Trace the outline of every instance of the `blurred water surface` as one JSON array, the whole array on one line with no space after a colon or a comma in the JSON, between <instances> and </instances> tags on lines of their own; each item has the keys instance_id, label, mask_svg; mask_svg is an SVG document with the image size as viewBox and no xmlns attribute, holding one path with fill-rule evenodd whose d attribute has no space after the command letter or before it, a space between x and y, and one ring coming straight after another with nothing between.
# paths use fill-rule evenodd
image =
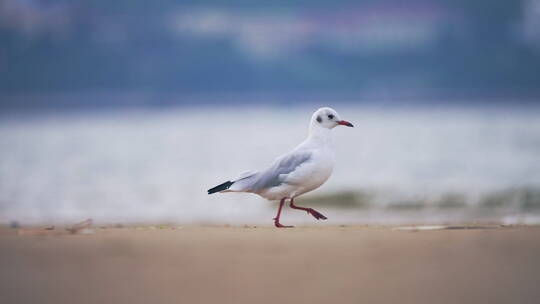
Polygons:
<instances>
[{"instance_id":1,"label":"blurred water surface","mask_svg":"<svg viewBox=\"0 0 540 304\"><path fill-rule=\"evenodd\" d=\"M305 105L296 107L187 107L117 110L55 111L49 110L45 113L4 113L0 119L0 224L15 220L25 223L69 222L91 217L98 222L144 222L171 221L185 223L271 223L275 206L252 194L220 194L208 196L206 190L245 171L265 167L277 156L295 147L306 135L310 115L319 105ZM338 161L332 177L325 185L305 198L344 193L369 195L369 203L361 208L340 208L340 199L332 200L317 208L330 218L329 224L343 223L450 222L485 220L507 223L538 222L540 200L537 190L540 185L540 112L537 108L515 109L510 106L476 109L471 107L409 108L354 106L345 104L334 106L343 118L354 123L356 128L337 128L333 130ZM313 223L313 219L302 213L286 209L284 217L302 223ZM441 202L448 204L457 208L441 208Z\"/></svg>"}]
</instances>

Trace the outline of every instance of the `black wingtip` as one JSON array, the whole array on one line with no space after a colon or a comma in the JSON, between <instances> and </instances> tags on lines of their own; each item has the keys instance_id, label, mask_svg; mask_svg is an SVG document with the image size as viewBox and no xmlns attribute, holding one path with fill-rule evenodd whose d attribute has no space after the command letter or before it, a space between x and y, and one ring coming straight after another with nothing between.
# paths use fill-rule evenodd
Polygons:
<instances>
[{"instance_id":1,"label":"black wingtip","mask_svg":"<svg viewBox=\"0 0 540 304\"><path fill-rule=\"evenodd\" d=\"M208 190L208 194L212 194L214 193L223 191L229 189L229 187L235 182L227 181Z\"/></svg>"}]
</instances>

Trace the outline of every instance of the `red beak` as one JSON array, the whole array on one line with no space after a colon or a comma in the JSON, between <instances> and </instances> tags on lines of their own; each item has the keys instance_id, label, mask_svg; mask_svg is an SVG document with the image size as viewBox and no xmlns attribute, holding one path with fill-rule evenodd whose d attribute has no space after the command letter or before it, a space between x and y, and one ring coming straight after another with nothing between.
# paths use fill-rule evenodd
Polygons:
<instances>
[{"instance_id":1,"label":"red beak","mask_svg":"<svg viewBox=\"0 0 540 304\"><path fill-rule=\"evenodd\" d=\"M343 125L349 127L354 127L353 124L350 123L350 122L343 120L342 120L338 122L339 125Z\"/></svg>"}]
</instances>

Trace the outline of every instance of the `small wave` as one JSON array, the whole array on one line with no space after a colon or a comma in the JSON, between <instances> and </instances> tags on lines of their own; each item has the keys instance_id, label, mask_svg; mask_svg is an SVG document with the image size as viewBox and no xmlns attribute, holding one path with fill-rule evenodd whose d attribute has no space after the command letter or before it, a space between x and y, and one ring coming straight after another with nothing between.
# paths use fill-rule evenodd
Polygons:
<instances>
[{"instance_id":1,"label":"small wave","mask_svg":"<svg viewBox=\"0 0 540 304\"><path fill-rule=\"evenodd\" d=\"M322 206L330 208L345 209L360 209L373 208L397 210L442 209L468 209L472 208L481 209L514 209L522 211L536 211L540 212L540 187L519 187L490 192L477 195L470 193L460 193L454 192L428 195L424 195L424 197L410 198L410 195L399 194L392 191L376 190L366 190L354 191L352 190L340 191L319 195L309 195L302 199L303 203L310 206Z\"/></svg>"}]
</instances>

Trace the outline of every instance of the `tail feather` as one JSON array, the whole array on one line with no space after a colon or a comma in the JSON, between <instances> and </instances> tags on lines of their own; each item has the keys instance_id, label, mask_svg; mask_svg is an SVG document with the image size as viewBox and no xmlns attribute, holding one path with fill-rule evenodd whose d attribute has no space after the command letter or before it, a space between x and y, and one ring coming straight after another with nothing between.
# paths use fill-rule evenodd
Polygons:
<instances>
[{"instance_id":1,"label":"tail feather","mask_svg":"<svg viewBox=\"0 0 540 304\"><path fill-rule=\"evenodd\" d=\"M234 182L228 181L227 181L208 190L208 194L212 194L214 193L223 191L229 189L230 186L234 184Z\"/></svg>"}]
</instances>

